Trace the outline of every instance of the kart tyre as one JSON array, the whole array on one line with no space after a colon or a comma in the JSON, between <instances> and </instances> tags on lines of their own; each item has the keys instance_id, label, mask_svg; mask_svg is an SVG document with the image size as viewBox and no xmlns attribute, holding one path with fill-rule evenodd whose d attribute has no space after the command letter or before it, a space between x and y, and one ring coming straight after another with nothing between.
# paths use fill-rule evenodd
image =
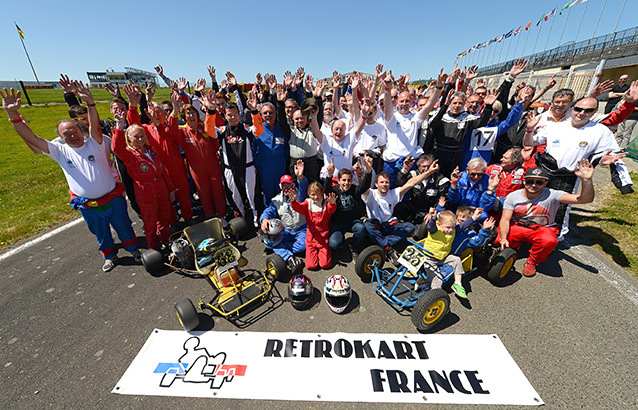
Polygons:
<instances>
[{"instance_id":1,"label":"kart tyre","mask_svg":"<svg viewBox=\"0 0 638 410\"><path fill-rule=\"evenodd\" d=\"M447 314L449 311L450 302L449 295L442 289L432 289L423 294L418 300L413 308L411 315L412 322L418 330L423 331L429 330L436 326Z\"/></svg>"},{"instance_id":2,"label":"kart tyre","mask_svg":"<svg viewBox=\"0 0 638 410\"><path fill-rule=\"evenodd\" d=\"M269 256L266 260L266 269L268 273L272 276L275 281L277 281L284 277L288 270L288 266L282 257L278 255L274 254Z\"/></svg>"},{"instance_id":3,"label":"kart tyre","mask_svg":"<svg viewBox=\"0 0 638 410\"><path fill-rule=\"evenodd\" d=\"M196 310L191 300L189 299L185 299L175 304L175 310L180 324L185 331L190 331L196 328L200 323L198 315Z\"/></svg>"},{"instance_id":4,"label":"kart tyre","mask_svg":"<svg viewBox=\"0 0 638 410\"><path fill-rule=\"evenodd\" d=\"M362 281L367 283L371 281L374 273L372 267L376 260L378 269L382 269L385 261L385 253L382 248L376 245L372 245L364 249L359 255L355 262L355 271Z\"/></svg>"},{"instance_id":5,"label":"kart tyre","mask_svg":"<svg viewBox=\"0 0 638 410\"><path fill-rule=\"evenodd\" d=\"M249 234L250 229L245 219L241 217L233 218L229 223L230 233L232 240L237 240L245 238Z\"/></svg>"},{"instance_id":6,"label":"kart tyre","mask_svg":"<svg viewBox=\"0 0 638 410\"><path fill-rule=\"evenodd\" d=\"M164 258L163 254L159 251L155 249L148 249L141 252L141 261L144 267L148 273L153 274L159 272L165 266L164 262Z\"/></svg>"},{"instance_id":7,"label":"kart tyre","mask_svg":"<svg viewBox=\"0 0 638 410\"><path fill-rule=\"evenodd\" d=\"M493 260L492 265L487 274L487 277L490 282L495 285L503 281L507 275L510 271L517 257L517 253L514 249L510 248L506 248L499 253Z\"/></svg>"},{"instance_id":8,"label":"kart tyre","mask_svg":"<svg viewBox=\"0 0 638 410\"><path fill-rule=\"evenodd\" d=\"M413 234L413 238L417 241L419 241L423 239L427 236L427 226L425 222L423 222L423 223L415 225L415 230Z\"/></svg>"}]
</instances>

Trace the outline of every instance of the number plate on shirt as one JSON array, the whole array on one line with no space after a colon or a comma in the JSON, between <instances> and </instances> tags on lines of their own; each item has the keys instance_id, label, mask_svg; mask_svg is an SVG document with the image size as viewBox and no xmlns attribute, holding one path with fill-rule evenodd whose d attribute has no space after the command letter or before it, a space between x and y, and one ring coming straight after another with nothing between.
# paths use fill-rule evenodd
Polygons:
<instances>
[{"instance_id":1,"label":"number plate on shirt","mask_svg":"<svg viewBox=\"0 0 638 410\"><path fill-rule=\"evenodd\" d=\"M411 272L417 273L426 261L426 256L423 251L413 245L409 245L403 252L398 260L399 263L405 267Z\"/></svg>"}]
</instances>

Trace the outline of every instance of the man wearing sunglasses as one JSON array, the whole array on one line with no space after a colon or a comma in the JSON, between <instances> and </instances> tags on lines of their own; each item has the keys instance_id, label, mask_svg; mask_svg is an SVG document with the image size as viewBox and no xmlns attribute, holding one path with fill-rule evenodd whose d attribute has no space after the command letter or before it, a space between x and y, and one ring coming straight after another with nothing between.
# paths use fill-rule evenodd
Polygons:
<instances>
[{"instance_id":1,"label":"man wearing sunglasses","mask_svg":"<svg viewBox=\"0 0 638 410\"><path fill-rule=\"evenodd\" d=\"M560 204L584 204L592 202L594 198L594 189L592 180L594 169L590 162L585 158L577 162L577 167L574 174L582 180L581 194L573 194L558 190L546 188L549 178L549 173L543 168L533 168L526 171L523 189L512 192L505 199L496 242L502 249L511 248L518 250L521 242L531 243L529 255L521 273L525 276L530 277L536 275L536 266L545 261L555 248L558 243L557 234L560 228L553 222Z\"/></svg>"}]
</instances>

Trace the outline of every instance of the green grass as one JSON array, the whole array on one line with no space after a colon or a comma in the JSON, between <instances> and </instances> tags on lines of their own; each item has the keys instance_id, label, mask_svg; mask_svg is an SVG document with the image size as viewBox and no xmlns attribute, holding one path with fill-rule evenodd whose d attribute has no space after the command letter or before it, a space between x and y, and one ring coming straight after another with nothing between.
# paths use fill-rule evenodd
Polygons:
<instances>
[{"instance_id":1,"label":"green grass","mask_svg":"<svg viewBox=\"0 0 638 410\"><path fill-rule=\"evenodd\" d=\"M577 224L579 228L579 241L584 244L595 246L611 257L615 263L629 271L638 278L638 201L635 194L623 195L612 187L603 202L602 206L591 214L573 213L570 217L571 221ZM631 175L633 181L638 181L638 174L632 171Z\"/></svg>"},{"instance_id":2,"label":"green grass","mask_svg":"<svg viewBox=\"0 0 638 410\"><path fill-rule=\"evenodd\" d=\"M27 92L32 104L60 103L65 105L64 94L61 89L28 89ZM113 96L104 89L94 88L91 91L97 101L109 101ZM165 87L166 88L156 88L156 93L153 99L154 101L159 102L169 98L170 94L170 89ZM23 105L27 107L27 100L23 95Z\"/></svg>"}]
</instances>

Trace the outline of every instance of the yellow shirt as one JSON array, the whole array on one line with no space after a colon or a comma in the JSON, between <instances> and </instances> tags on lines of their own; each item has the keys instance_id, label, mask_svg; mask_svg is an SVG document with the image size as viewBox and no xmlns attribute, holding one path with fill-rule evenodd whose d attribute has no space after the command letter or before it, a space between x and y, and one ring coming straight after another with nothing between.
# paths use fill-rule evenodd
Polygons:
<instances>
[{"instance_id":1,"label":"yellow shirt","mask_svg":"<svg viewBox=\"0 0 638 410\"><path fill-rule=\"evenodd\" d=\"M441 229L437 229L437 231L433 233L428 233L428 237L418 242L423 244L426 251L430 256L438 260L442 260L450 253L453 241L455 237L455 232L447 236Z\"/></svg>"}]
</instances>

